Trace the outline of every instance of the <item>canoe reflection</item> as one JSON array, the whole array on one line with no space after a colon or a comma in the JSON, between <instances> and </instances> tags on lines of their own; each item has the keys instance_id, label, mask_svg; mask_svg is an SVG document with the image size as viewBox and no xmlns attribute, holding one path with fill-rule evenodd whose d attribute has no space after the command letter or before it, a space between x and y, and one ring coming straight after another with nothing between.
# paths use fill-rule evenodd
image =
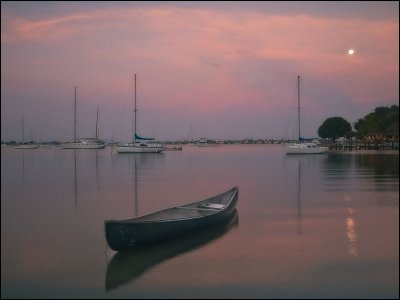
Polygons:
<instances>
[{"instance_id":1,"label":"canoe reflection","mask_svg":"<svg viewBox=\"0 0 400 300\"><path fill-rule=\"evenodd\" d=\"M179 255L196 249L208 243L221 237L234 227L238 226L238 212L235 210L231 217L223 222L218 224L218 227L204 228L195 232L159 243L143 246L138 246L130 250L117 252L113 257L107 266L105 290L112 290L138 277L149 269L166 260Z\"/></svg>"}]
</instances>

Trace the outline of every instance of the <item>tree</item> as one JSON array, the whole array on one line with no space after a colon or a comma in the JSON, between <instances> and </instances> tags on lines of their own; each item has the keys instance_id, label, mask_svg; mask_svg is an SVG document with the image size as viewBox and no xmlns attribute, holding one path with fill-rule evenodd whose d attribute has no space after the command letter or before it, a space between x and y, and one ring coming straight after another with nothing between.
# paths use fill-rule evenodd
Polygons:
<instances>
[{"instance_id":1,"label":"tree","mask_svg":"<svg viewBox=\"0 0 400 300\"><path fill-rule=\"evenodd\" d=\"M340 137L349 136L351 135L352 129L351 124L343 118L341 117L331 117L327 119L326 119L320 127L319 126L318 133L319 137L324 138L330 138L335 139Z\"/></svg>"},{"instance_id":2,"label":"tree","mask_svg":"<svg viewBox=\"0 0 400 300\"><path fill-rule=\"evenodd\" d=\"M390 107L379 107L375 108L374 112L368 114L363 118L354 123L354 127L357 131L358 136L363 137L367 135L375 134L392 135L398 135L399 113L399 105L393 105Z\"/></svg>"}]
</instances>

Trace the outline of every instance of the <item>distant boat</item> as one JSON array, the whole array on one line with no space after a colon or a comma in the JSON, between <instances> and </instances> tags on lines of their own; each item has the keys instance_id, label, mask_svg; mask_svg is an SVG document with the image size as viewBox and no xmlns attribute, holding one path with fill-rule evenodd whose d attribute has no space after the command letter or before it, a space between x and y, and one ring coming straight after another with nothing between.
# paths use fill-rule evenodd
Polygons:
<instances>
[{"instance_id":1,"label":"distant boat","mask_svg":"<svg viewBox=\"0 0 400 300\"><path fill-rule=\"evenodd\" d=\"M329 148L320 146L315 143L309 142L306 142L302 143L298 143L290 144L286 145L286 154L320 154L325 153L327 152Z\"/></svg>"},{"instance_id":2,"label":"distant boat","mask_svg":"<svg viewBox=\"0 0 400 300\"><path fill-rule=\"evenodd\" d=\"M168 151L180 151L184 148L181 146L165 146L165 149L163 150Z\"/></svg>"},{"instance_id":3,"label":"distant boat","mask_svg":"<svg viewBox=\"0 0 400 300\"><path fill-rule=\"evenodd\" d=\"M26 144L22 144L14 146L13 148L16 149L36 149L40 147L41 146L37 144L27 143Z\"/></svg>"},{"instance_id":4,"label":"distant boat","mask_svg":"<svg viewBox=\"0 0 400 300\"><path fill-rule=\"evenodd\" d=\"M238 187L234 187L229 190L216 196L200 201L185 205L178 206L126 220L105 220L105 233L107 242L111 249L118 251L131 248L141 244L146 244L167 239L192 232L194 230L212 225L231 216L234 212L238 199Z\"/></svg>"},{"instance_id":5,"label":"distant boat","mask_svg":"<svg viewBox=\"0 0 400 300\"><path fill-rule=\"evenodd\" d=\"M324 147L320 146L315 143L311 142L303 142L303 138L301 137L300 112L300 76L298 76L297 84L298 90L298 143L286 144L285 146L286 154L321 154L326 152L330 149L328 147Z\"/></svg>"},{"instance_id":6,"label":"distant boat","mask_svg":"<svg viewBox=\"0 0 400 300\"><path fill-rule=\"evenodd\" d=\"M24 129L24 116L22 113L22 144L17 145L12 148L17 149L36 149L40 147L41 146L37 144L32 142L26 143L25 144Z\"/></svg>"},{"instance_id":7,"label":"distant boat","mask_svg":"<svg viewBox=\"0 0 400 300\"><path fill-rule=\"evenodd\" d=\"M207 139L205 138L200 138L198 142L197 141L197 146L204 147L208 146L209 145Z\"/></svg>"},{"instance_id":8,"label":"distant boat","mask_svg":"<svg viewBox=\"0 0 400 300\"><path fill-rule=\"evenodd\" d=\"M98 119L99 111L99 107L97 111L96 128L96 137L94 138L82 138L77 141L76 132L76 125L77 121L76 114L76 105L77 101L76 92L76 88L75 86L75 91L74 112L74 141L71 143L65 143L61 144L61 148L66 149L101 149L106 147L106 144L102 141L99 140Z\"/></svg>"},{"instance_id":9,"label":"distant boat","mask_svg":"<svg viewBox=\"0 0 400 300\"><path fill-rule=\"evenodd\" d=\"M155 139L154 138L142 137L137 134L137 120L136 91L136 73L134 76L134 130L133 143L121 144L113 147L119 153L159 153L165 150L164 144L157 143L153 143L147 142Z\"/></svg>"},{"instance_id":10,"label":"distant boat","mask_svg":"<svg viewBox=\"0 0 400 300\"><path fill-rule=\"evenodd\" d=\"M197 146L201 147L218 146L221 144L221 140L220 139L216 139L216 140L204 138L200 138L196 143Z\"/></svg>"}]
</instances>

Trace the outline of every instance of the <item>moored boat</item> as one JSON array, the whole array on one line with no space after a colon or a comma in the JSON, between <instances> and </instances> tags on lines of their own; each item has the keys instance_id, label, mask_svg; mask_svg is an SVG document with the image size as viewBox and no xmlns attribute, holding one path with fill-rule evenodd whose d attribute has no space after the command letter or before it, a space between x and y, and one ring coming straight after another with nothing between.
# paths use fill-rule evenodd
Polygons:
<instances>
[{"instance_id":1,"label":"moored boat","mask_svg":"<svg viewBox=\"0 0 400 300\"><path fill-rule=\"evenodd\" d=\"M22 114L22 143L14 146L13 148L16 149L36 149L40 147L40 145L32 142L26 143L25 144L24 127L25 127L24 122L24 114Z\"/></svg>"},{"instance_id":2,"label":"moored boat","mask_svg":"<svg viewBox=\"0 0 400 300\"><path fill-rule=\"evenodd\" d=\"M325 153L330 149L327 147L321 146L315 143L311 142L306 143L302 137L301 138L300 111L300 77L299 75L297 79L298 97L298 143L286 144L285 147L286 154L320 154Z\"/></svg>"},{"instance_id":3,"label":"moored boat","mask_svg":"<svg viewBox=\"0 0 400 300\"><path fill-rule=\"evenodd\" d=\"M286 154L321 154L326 152L330 149L327 147L320 146L314 143L292 143L294 144L289 144L285 145L286 147Z\"/></svg>"},{"instance_id":4,"label":"moored boat","mask_svg":"<svg viewBox=\"0 0 400 300\"><path fill-rule=\"evenodd\" d=\"M27 143L25 144L20 144L13 147L15 149L36 149L40 147L40 145L36 144Z\"/></svg>"},{"instance_id":5,"label":"moored boat","mask_svg":"<svg viewBox=\"0 0 400 300\"><path fill-rule=\"evenodd\" d=\"M118 251L131 248L139 244L146 244L181 235L203 227L209 226L230 217L234 213L238 199L238 187L234 187L227 191L207 199L184 205L178 206L130 219L126 220L105 220L105 233L107 242L111 249Z\"/></svg>"},{"instance_id":6,"label":"moored boat","mask_svg":"<svg viewBox=\"0 0 400 300\"><path fill-rule=\"evenodd\" d=\"M119 144L113 147L118 153L160 153L165 150L164 144L154 142L154 139L153 137L142 137L137 134L137 111L138 111L136 103L136 73L134 76L134 129L133 142L123 144ZM149 141L153 141L153 142L148 142Z\"/></svg>"},{"instance_id":7,"label":"moored boat","mask_svg":"<svg viewBox=\"0 0 400 300\"><path fill-rule=\"evenodd\" d=\"M64 149L102 149L106 147L106 145L104 142L96 140L97 139L87 138L85 139L80 139L76 142L66 143L61 144L61 148Z\"/></svg>"},{"instance_id":8,"label":"moored boat","mask_svg":"<svg viewBox=\"0 0 400 300\"><path fill-rule=\"evenodd\" d=\"M134 142L132 143L120 144L116 146L112 147L119 153L160 153L165 150L164 146L162 144L158 143L151 143L145 142L147 143L139 142Z\"/></svg>"},{"instance_id":9,"label":"moored boat","mask_svg":"<svg viewBox=\"0 0 400 300\"><path fill-rule=\"evenodd\" d=\"M77 108L76 109L77 103L77 99L76 86L75 88L74 113L74 140L75 141L71 142L62 143L61 146L62 149L102 149L106 147L106 145L103 141L99 140L98 118L99 116L99 108L97 109L96 130L96 137L94 138L84 138L77 140L77 130L76 126L77 122L77 112L76 114Z\"/></svg>"}]
</instances>

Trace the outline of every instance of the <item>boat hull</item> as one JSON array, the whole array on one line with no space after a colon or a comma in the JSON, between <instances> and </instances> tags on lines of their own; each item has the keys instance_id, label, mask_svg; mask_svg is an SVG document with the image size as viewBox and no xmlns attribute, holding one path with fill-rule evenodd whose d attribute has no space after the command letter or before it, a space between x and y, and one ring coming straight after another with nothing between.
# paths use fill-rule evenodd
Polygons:
<instances>
[{"instance_id":1,"label":"boat hull","mask_svg":"<svg viewBox=\"0 0 400 300\"><path fill-rule=\"evenodd\" d=\"M102 149L106 147L106 144L91 144L73 143L65 143L67 144L62 144L61 147L63 149Z\"/></svg>"},{"instance_id":2,"label":"boat hull","mask_svg":"<svg viewBox=\"0 0 400 300\"><path fill-rule=\"evenodd\" d=\"M138 146L117 146L113 148L119 153L160 153L166 149L162 146L148 146L144 147Z\"/></svg>"},{"instance_id":3,"label":"boat hull","mask_svg":"<svg viewBox=\"0 0 400 300\"><path fill-rule=\"evenodd\" d=\"M230 218L234 212L238 199L238 187L231 190L232 192L229 203L225 208L211 213L206 211L203 217L200 213L194 217L183 218L181 215L179 219L169 219L149 221L136 221L140 217L129 220L121 221L105 221L105 230L107 242L111 249L118 251L134 247L135 245L146 244L186 234L194 231L200 228L211 226ZM185 210L185 206L161 211L173 215L173 210L176 209L177 213L181 211L181 209ZM207 199L190 205L194 205L207 201Z\"/></svg>"},{"instance_id":4,"label":"boat hull","mask_svg":"<svg viewBox=\"0 0 400 300\"><path fill-rule=\"evenodd\" d=\"M13 147L15 148L13 149L36 149L40 147L39 145L18 145Z\"/></svg>"},{"instance_id":5,"label":"boat hull","mask_svg":"<svg viewBox=\"0 0 400 300\"><path fill-rule=\"evenodd\" d=\"M305 147L297 145L286 145L286 154L321 154L325 153L330 149L327 147L321 147L317 146L313 147Z\"/></svg>"}]
</instances>

